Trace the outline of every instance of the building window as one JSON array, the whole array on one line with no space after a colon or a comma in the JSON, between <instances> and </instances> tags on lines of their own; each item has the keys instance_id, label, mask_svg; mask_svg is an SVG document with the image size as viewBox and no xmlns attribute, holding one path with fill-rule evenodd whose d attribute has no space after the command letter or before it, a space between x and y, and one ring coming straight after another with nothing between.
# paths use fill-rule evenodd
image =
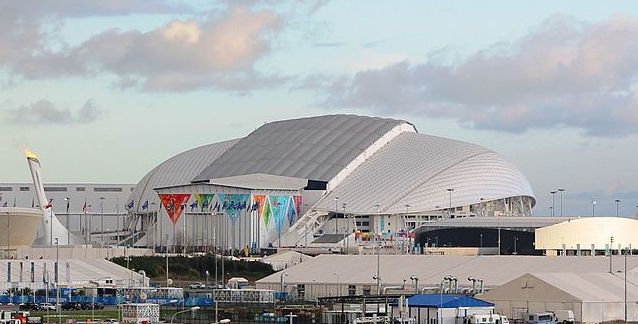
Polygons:
<instances>
[{"instance_id":1,"label":"building window","mask_svg":"<svg viewBox=\"0 0 638 324\"><path fill-rule=\"evenodd\" d=\"M21 192L30 191L30 188L28 187L20 187L20 190Z\"/></svg>"},{"instance_id":2,"label":"building window","mask_svg":"<svg viewBox=\"0 0 638 324\"><path fill-rule=\"evenodd\" d=\"M348 295L351 296L355 296L356 294L356 285L349 285L348 288Z\"/></svg>"},{"instance_id":3,"label":"building window","mask_svg":"<svg viewBox=\"0 0 638 324\"><path fill-rule=\"evenodd\" d=\"M302 300L305 299L305 285L303 284L298 284L297 287L297 293L298 299Z\"/></svg>"},{"instance_id":4,"label":"building window","mask_svg":"<svg viewBox=\"0 0 638 324\"><path fill-rule=\"evenodd\" d=\"M84 192L86 188L84 187L76 187L76 191L79 192Z\"/></svg>"},{"instance_id":5,"label":"building window","mask_svg":"<svg viewBox=\"0 0 638 324\"><path fill-rule=\"evenodd\" d=\"M369 296L371 294L371 290L369 286L368 287L364 287L363 290L363 295L365 296Z\"/></svg>"},{"instance_id":6,"label":"building window","mask_svg":"<svg viewBox=\"0 0 638 324\"><path fill-rule=\"evenodd\" d=\"M8 191L12 191L13 188L11 187L0 187L0 191L4 191L4 192Z\"/></svg>"},{"instance_id":7,"label":"building window","mask_svg":"<svg viewBox=\"0 0 638 324\"><path fill-rule=\"evenodd\" d=\"M67 190L67 188L65 187L44 187L45 192L46 191L53 192L66 192Z\"/></svg>"},{"instance_id":8,"label":"building window","mask_svg":"<svg viewBox=\"0 0 638 324\"><path fill-rule=\"evenodd\" d=\"M92 190L95 192L122 192L122 188L103 188L97 187Z\"/></svg>"}]
</instances>

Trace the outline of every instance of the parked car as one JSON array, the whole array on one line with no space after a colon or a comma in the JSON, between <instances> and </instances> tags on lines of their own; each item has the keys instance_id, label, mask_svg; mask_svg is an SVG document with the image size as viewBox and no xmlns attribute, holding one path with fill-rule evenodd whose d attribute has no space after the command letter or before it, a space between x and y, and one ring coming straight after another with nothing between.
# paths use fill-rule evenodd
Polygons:
<instances>
[{"instance_id":1,"label":"parked car","mask_svg":"<svg viewBox=\"0 0 638 324\"><path fill-rule=\"evenodd\" d=\"M63 310L81 310L82 308L79 302L68 302L63 304L61 306L62 311Z\"/></svg>"},{"instance_id":2,"label":"parked car","mask_svg":"<svg viewBox=\"0 0 638 324\"><path fill-rule=\"evenodd\" d=\"M56 306L55 304L45 303L41 303L40 306L41 310L50 310L54 311L56 310Z\"/></svg>"},{"instance_id":3,"label":"parked car","mask_svg":"<svg viewBox=\"0 0 638 324\"><path fill-rule=\"evenodd\" d=\"M91 306L91 303L89 309L104 309L104 304L97 302L93 303Z\"/></svg>"},{"instance_id":4,"label":"parked car","mask_svg":"<svg viewBox=\"0 0 638 324\"><path fill-rule=\"evenodd\" d=\"M205 289L206 287L207 286L203 283L199 282L198 283L192 284L189 285L189 288L194 289Z\"/></svg>"},{"instance_id":5,"label":"parked car","mask_svg":"<svg viewBox=\"0 0 638 324\"><path fill-rule=\"evenodd\" d=\"M19 305L19 310L24 311L40 311L41 309L41 308L38 304L32 303L28 302L30 303L23 303Z\"/></svg>"}]
</instances>

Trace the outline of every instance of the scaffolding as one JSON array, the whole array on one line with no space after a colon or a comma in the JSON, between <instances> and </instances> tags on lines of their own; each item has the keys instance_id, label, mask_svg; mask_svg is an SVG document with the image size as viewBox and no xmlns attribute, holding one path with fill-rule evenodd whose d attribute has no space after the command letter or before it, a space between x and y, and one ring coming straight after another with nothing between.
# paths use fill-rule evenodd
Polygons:
<instances>
[{"instance_id":1,"label":"scaffolding","mask_svg":"<svg viewBox=\"0 0 638 324\"><path fill-rule=\"evenodd\" d=\"M219 289L212 291L212 296L214 301L220 303L274 303L275 301L274 290L254 289Z\"/></svg>"},{"instance_id":2,"label":"scaffolding","mask_svg":"<svg viewBox=\"0 0 638 324\"><path fill-rule=\"evenodd\" d=\"M160 309L158 304L142 303L137 304L121 304L120 306L122 321L122 323L146 323L159 323Z\"/></svg>"}]
</instances>

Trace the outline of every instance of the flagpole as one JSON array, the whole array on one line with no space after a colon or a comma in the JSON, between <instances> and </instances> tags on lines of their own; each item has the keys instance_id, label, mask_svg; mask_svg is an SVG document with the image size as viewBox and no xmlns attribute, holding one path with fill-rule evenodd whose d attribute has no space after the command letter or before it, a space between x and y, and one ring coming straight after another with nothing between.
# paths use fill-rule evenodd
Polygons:
<instances>
[{"instance_id":1,"label":"flagpole","mask_svg":"<svg viewBox=\"0 0 638 324\"><path fill-rule=\"evenodd\" d=\"M187 239L187 213L186 202L182 205L183 207L184 213L183 232L184 232L183 239L183 255L186 256L187 242L188 242Z\"/></svg>"}]
</instances>

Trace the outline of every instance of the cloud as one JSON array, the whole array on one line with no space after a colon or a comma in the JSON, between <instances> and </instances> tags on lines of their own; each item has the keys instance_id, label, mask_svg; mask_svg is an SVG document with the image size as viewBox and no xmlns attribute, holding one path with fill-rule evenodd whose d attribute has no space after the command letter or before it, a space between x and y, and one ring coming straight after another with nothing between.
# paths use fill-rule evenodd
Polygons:
<instances>
[{"instance_id":1,"label":"cloud","mask_svg":"<svg viewBox=\"0 0 638 324\"><path fill-rule=\"evenodd\" d=\"M60 39L56 33L62 25L65 19L100 16L119 16L139 13L152 14L172 13L176 14L192 12L192 9L184 5L166 1L126 0L100 1L90 1L76 0L54 1L23 0L25 1L0 1L0 63L11 72L31 78L36 78L67 73L77 73L85 70L76 63L69 61L66 55L69 51L68 46ZM53 50L53 48L61 48L61 50Z\"/></svg>"},{"instance_id":2,"label":"cloud","mask_svg":"<svg viewBox=\"0 0 638 324\"><path fill-rule=\"evenodd\" d=\"M138 1L120 1L100 3L92 5L79 1L78 6L45 4L46 10L40 8L31 13L25 5L0 5L0 18L7 18L0 26L4 30L0 35L0 68L5 67L10 74L27 80L67 76L81 76L88 77L107 72L117 76L116 84L121 87L132 87L155 91L181 91L205 88L215 88L238 91L280 84L284 78L274 74L264 74L254 68L255 63L270 52L272 43L283 24L280 14L271 8L255 4L251 7L231 4L212 9L206 15L174 20L154 30L147 31L111 29L95 35L75 47L61 42L51 44L58 38L56 31L66 18L96 15L121 15L143 11L144 6ZM154 2L146 11L153 13L163 13L175 7L168 2ZM176 13L187 12L188 8L177 7Z\"/></svg>"},{"instance_id":3,"label":"cloud","mask_svg":"<svg viewBox=\"0 0 638 324\"><path fill-rule=\"evenodd\" d=\"M588 24L567 16L557 15L546 20L534 31L514 42L499 43L452 63L445 62L440 53L433 53L424 64L404 61L376 69L363 70L350 77L342 77L322 85L326 98L323 104L330 107L363 107L382 114L409 114L440 118L454 119L466 127L511 132L522 132L531 129L565 126L581 129L588 135L601 136L620 136L638 132L638 92L635 86L638 73L638 21L630 17L616 16L598 24Z\"/></svg>"},{"instance_id":4,"label":"cloud","mask_svg":"<svg viewBox=\"0 0 638 324\"><path fill-rule=\"evenodd\" d=\"M133 31L122 32L117 30L112 30L96 35L82 44L68 56L95 69L112 72L123 79L121 85L126 86L137 85L146 90L188 90L209 87L237 90L239 85L248 86L258 86L270 78L262 75L254 69L255 62L269 52L271 47L269 36L278 30L281 22L273 12L266 10L254 10L243 7L235 7L224 13L213 13L203 20L176 20L156 30L144 33Z\"/></svg>"},{"instance_id":5,"label":"cloud","mask_svg":"<svg viewBox=\"0 0 638 324\"><path fill-rule=\"evenodd\" d=\"M80 109L75 112L68 109L63 109L57 108L50 101L43 99L28 105L24 105L16 109L7 111L5 123L9 123L35 125L54 124L86 124L94 122L100 119L104 112L96 106L92 100L87 100Z\"/></svg>"}]
</instances>

